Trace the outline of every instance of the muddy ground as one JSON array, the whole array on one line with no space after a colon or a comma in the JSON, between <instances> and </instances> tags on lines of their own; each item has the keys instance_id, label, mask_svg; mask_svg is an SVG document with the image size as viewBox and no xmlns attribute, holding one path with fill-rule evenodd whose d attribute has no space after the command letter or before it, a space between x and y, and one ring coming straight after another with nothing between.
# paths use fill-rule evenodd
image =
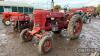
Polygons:
<instances>
[{"instance_id":1,"label":"muddy ground","mask_svg":"<svg viewBox=\"0 0 100 56\"><path fill-rule=\"evenodd\" d=\"M4 26L2 23L1 18L0 21L0 56L88 56L93 52L97 51L100 52L100 18L98 19L92 19L92 22L88 24L84 24L82 32L82 34L81 34L79 39L75 40L69 40L60 36L61 35L56 35L54 38L53 43L53 47L51 51L51 52L48 53L44 55L39 55L36 46L35 48L31 42L23 43L21 41L19 37L19 33L13 32L12 28L9 26Z\"/></svg>"}]
</instances>

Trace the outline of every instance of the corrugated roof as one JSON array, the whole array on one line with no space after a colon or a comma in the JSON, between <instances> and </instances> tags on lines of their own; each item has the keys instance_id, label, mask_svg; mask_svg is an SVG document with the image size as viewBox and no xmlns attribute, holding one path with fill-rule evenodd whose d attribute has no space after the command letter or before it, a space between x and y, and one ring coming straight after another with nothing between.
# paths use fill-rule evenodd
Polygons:
<instances>
[{"instance_id":1,"label":"corrugated roof","mask_svg":"<svg viewBox=\"0 0 100 56\"><path fill-rule=\"evenodd\" d=\"M33 9L33 5L31 4L24 3L20 2L16 2L6 1L0 1L0 6L12 6L25 7L32 7Z\"/></svg>"}]
</instances>

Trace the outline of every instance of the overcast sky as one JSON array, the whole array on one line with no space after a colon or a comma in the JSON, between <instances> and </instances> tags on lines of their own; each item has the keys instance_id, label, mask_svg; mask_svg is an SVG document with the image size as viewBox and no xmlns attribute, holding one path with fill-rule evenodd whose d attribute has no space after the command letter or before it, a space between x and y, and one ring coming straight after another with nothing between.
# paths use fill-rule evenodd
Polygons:
<instances>
[{"instance_id":1,"label":"overcast sky","mask_svg":"<svg viewBox=\"0 0 100 56\"><path fill-rule=\"evenodd\" d=\"M62 6L63 8L65 5L69 5L69 7L74 8L76 8L86 6L98 6L96 5L100 4L100 0L54 0L55 4L58 4ZM37 8L47 8L45 9L49 8L48 9L50 8L51 0L4 0L7 1L12 1L19 2L23 2L31 4L34 4L34 7Z\"/></svg>"}]
</instances>

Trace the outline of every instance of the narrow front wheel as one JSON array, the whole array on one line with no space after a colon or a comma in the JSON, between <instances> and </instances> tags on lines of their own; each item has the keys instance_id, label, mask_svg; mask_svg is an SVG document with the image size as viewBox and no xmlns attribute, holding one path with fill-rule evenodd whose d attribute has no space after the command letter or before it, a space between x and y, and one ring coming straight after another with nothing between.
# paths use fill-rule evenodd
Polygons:
<instances>
[{"instance_id":1,"label":"narrow front wheel","mask_svg":"<svg viewBox=\"0 0 100 56\"><path fill-rule=\"evenodd\" d=\"M40 54L44 54L48 52L52 49L52 38L50 37L44 36L46 37L43 37L40 41L38 45L38 50Z\"/></svg>"}]
</instances>

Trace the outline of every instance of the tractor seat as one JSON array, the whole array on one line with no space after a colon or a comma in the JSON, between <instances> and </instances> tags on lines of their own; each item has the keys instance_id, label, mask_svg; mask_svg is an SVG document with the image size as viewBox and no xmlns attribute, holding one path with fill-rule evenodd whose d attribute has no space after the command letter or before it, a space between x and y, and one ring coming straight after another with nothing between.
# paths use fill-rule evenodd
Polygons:
<instances>
[{"instance_id":1,"label":"tractor seat","mask_svg":"<svg viewBox=\"0 0 100 56\"><path fill-rule=\"evenodd\" d=\"M39 32L40 31L40 27L35 27L35 29L34 27L32 31L30 31L28 32L32 34L32 35Z\"/></svg>"}]
</instances>

